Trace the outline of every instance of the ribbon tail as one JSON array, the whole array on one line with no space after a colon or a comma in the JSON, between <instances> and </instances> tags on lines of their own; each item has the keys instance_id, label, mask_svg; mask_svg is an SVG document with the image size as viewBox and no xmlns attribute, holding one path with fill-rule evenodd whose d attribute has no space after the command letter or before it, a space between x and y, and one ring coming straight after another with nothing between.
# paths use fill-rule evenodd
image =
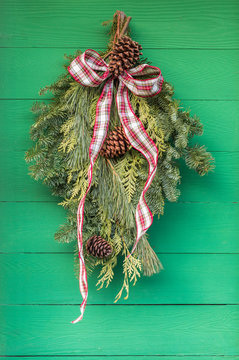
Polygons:
<instances>
[{"instance_id":1,"label":"ribbon tail","mask_svg":"<svg viewBox=\"0 0 239 360\"><path fill-rule=\"evenodd\" d=\"M128 138L132 146L141 153L146 159L149 166L148 177L140 197L136 210L135 216L137 232L135 243L128 257L133 254L140 239L151 225L153 221L153 216L145 200L145 195L153 180L157 169L158 154L158 150L153 140L149 136L143 126L141 121L135 114L133 110L129 99L128 90L124 83L120 82L117 93L117 104L119 116L126 135Z\"/></svg>"},{"instance_id":2,"label":"ribbon tail","mask_svg":"<svg viewBox=\"0 0 239 360\"><path fill-rule=\"evenodd\" d=\"M110 118L110 112L112 100L113 88L113 82L112 77L106 81L100 97L97 103L96 110L96 114L93 135L90 145L89 150L90 165L88 171L88 186L86 191L84 195L79 204L77 214L77 235L79 254L79 286L80 290L83 300L80 307L81 315L71 323L76 323L82 320L84 313L87 301L88 293L88 288L87 275L83 251L83 231L84 209L85 200L88 192L89 192L92 183L93 167L102 146L106 137Z\"/></svg>"}]
</instances>

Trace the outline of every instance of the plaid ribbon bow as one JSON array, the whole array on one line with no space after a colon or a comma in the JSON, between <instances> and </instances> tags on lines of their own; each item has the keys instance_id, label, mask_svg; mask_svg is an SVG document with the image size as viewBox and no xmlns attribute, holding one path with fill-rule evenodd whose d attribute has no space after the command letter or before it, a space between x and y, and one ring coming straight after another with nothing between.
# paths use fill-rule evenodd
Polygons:
<instances>
[{"instance_id":1,"label":"plaid ribbon bow","mask_svg":"<svg viewBox=\"0 0 239 360\"><path fill-rule=\"evenodd\" d=\"M158 150L152 139L148 135L143 126L140 120L135 114L132 108L129 98L128 90L141 97L147 97L157 95L161 90L163 81L163 77L159 68L143 64L124 72L118 77L119 83L116 99L119 117L127 137L133 147L142 153L147 160L149 167L148 178L145 184L137 206L135 215L136 221L137 233L136 240L130 255L133 253L139 240L151 225L153 220L152 214L146 203L144 196L150 185L156 173L158 156ZM110 114L112 99L114 78L108 69L108 65L100 56L96 51L89 49L72 61L68 69L69 72L77 82L84 86L96 87L105 81L104 86L96 107L96 114L93 135L90 145L89 150L90 165L88 171L88 186L85 194L79 204L77 215L77 222L78 226L77 231L78 240L80 269L79 276L79 286L83 300L80 308L81 314L73 323L80 321L83 317L88 295L88 287L86 269L83 254L83 244L82 235L84 212L84 205L86 196L91 187L93 167L97 157L106 137L110 118ZM145 80L134 78L138 76L150 76ZM98 72L101 72L101 76Z\"/></svg>"}]
</instances>

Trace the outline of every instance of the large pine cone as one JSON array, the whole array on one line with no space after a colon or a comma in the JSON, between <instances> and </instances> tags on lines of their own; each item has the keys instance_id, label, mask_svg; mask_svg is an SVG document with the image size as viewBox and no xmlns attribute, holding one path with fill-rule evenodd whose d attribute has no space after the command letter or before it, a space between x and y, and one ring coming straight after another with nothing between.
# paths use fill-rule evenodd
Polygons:
<instances>
[{"instance_id":1,"label":"large pine cone","mask_svg":"<svg viewBox=\"0 0 239 360\"><path fill-rule=\"evenodd\" d=\"M118 126L120 127L117 127L108 134L100 151L100 153L103 157L108 158L112 158L120 156L124 154L128 151L130 147L130 143L128 139L125 134L124 130L122 126Z\"/></svg>"},{"instance_id":2,"label":"large pine cone","mask_svg":"<svg viewBox=\"0 0 239 360\"><path fill-rule=\"evenodd\" d=\"M139 55L143 54L139 51L142 49L141 45L133 40L127 36L122 36L124 37L119 38L117 42L115 43L111 53L110 56L109 67L109 71L116 77L120 75L126 70L132 68L134 63L139 59Z\"/></svg>"},{"instance_id":3,"label":"large pine cone","mask_svg":"<svg viewBox=\"0 0 239 360\"><path fill-rule=\"evenodd\" d=\"M101 258L105 258L111 255L112 251L112 248L110 244L100 236L94 235L87 240L86 247L87 252L91 255L95 257Z\"/></svg>"}]
</instances>

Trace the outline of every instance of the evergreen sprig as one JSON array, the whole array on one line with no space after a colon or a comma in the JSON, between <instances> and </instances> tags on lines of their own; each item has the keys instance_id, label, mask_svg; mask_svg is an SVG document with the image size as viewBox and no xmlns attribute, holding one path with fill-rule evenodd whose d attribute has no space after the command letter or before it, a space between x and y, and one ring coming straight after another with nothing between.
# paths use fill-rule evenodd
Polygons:
<instances>
[{"instance_id":1,"label":"evergreen sprig","mask_svg":"<svg viewBox=\"0 0 239 360\"><path fill-rule=\"evenodd\" d=\"M57 81L41 90L41 94L49 91L53 94L53 98L49 104L38 102L34 104L32 110L35 115L35 122L31 128L31 137L35 144L26 154L26 161L31 163L30 170L31 175L37 180L41 180L51 188L53 194L62 198L60 205L64 206L68 213L66 223L59 228L55 235L56 240L62 242L76 241L77 230L76 215L79 202L85 192L87 185L87 171L89 163L89 156L88 151L93 131L96 104L102 90L101 86L97 88L86 88L77 83L66 71ZM101 289L105 284L106 288L113 278L119 256L123 256L123 285L116 297L116 302L125 290L128 298L130 281L134 284L142 273L149 276L160 271L162 266L156 254L150 246L145 235L139 242L135 254L127 259L129 248L134 244L136 235L135 216L135 209L148 175L148 164L139 152L132 148L122 158L111 160L99 156L95 165L91 190L86 197L83 239L85 245L87 239L94 234L103 236L109 241L113 249L112 256L108 259L96 260L86 253L86 263L89 270L100 265L101 269L97 286ZM190 139L196 135L202 135L203 128L199 118L181 107L180 103L173 98L174 89L168 82L164 82L161 92L152 98L140 98L131 94L130 99L135 112L140 118L146 130L158 147L159 152L158 167L156 175L146 195L146 200L153 214L159 216L163 215L165 200L171 201L177 201L180 193L177 187L181 179L178 159L184 158L187 166L203 176L214 168L213 159L210 153L206 151L205 147L198 145L190 146ZM120 124L115 100L113 100L109 130ZM111 39L106 54L111 48L117 26L115 17L111 31ZM74 56L66 56L69 63L80 53L79 49Z\"/></svg>"}]
</instances>

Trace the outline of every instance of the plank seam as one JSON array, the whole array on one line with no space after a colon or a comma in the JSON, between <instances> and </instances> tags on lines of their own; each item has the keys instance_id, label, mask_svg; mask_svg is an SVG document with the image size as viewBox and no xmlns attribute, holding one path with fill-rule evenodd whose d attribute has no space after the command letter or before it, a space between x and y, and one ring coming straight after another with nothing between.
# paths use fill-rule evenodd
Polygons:
<instances>
[{"instance_id":1,"label":"plank seam","mask_svg":"<svg viewBox=\"0 0 239 360\"><path fill-rule=\"evenodd\" d=\"M90 355L86 354L72 355L73 354L67 355L68 354L62 355L49 355L46 354L42 355L0 355L0 357L8 358L17 357L21 358L26 357L30 357L28 358L35 357L87 357L100 357L98 358L105 357L112 357L110 356L117 357L163 357L161 358L169 357L182 358L191 357L193 356L198 358L203 357L214 357L218 358L229 357L232 359L236 358L239 354L233 355L218 355L210 354L206 355L202 354L190 354L192 355L184 354L186 355L181 354L177 355L178 354L172 355L173 354L167 355L161 355L155 354L147 355L122 355L118 354L108 355Z\"/></svg>"},{"instance_id":2,"label":"plank seam","mask_svg":"<svg viewBox=\"0 0 239 360\"><path fill-rule=\"evenodd\" d=\"M239 255L239 253L237 252L232 252L228 253L222 252L214 253L216 252L157 252L159 251L155 252L158 255ZM38 252L27 252L21 251L23 252L0 252L0 255L12 255L17 254L36 255L34 254L41 255L41 254L44 255L50 254L48 255L61 254L59 255L68 254L74 254L74 251L70 251L62 252L64 251L54 252L47 252L49 251L43 252L44 251ZM68 243L62 243L62 245L66 244L70 244Z\"/></svg>"},{"instance_id":3,"label":"plank seam","mask_svg":"<svg viewBox=\"0 0 239 360\"><path fill-rule=\"evenodd\" d=\"M147 304L141 303L121 304L114 304L116 303L108 304L92 304L88 303L87 306L117 306L115 307L122 306L172 306L219 306L223 307L228 306L239 306L239 303L210 303L206 304L198 303L200 304L194 303L188 303L190 304L184 303L177 304L173 303L159 303L157 304L153 303ZM0 306L8 306L12 307L19 306L76 306L80 306L80 303L76 304L63 304L53 303L55 304L49 303L39 303L33 304L35 303L25 304L20 304L22 303L16 304L9 304L1 303Z\"/></svg>"},{"instance_id":4,"label":"plank seam","mask_svg":"<svg viewBox=\"0 0 239 360\"><path fill-rule=\"evenodd\" d=\"M238 204L238 201L224 201L220 202L206 201L200 202L202 201L178 201L173 204ZM58 201L54 201L34 200L18 200L14 201L10 200L0 200L0 203L53 203L58 204ZM167 204L172 204L169 202L164 202Z\"/></svg>"},{"instance_id":5,"label":"plank seam","mask_svg":"<svg viewBox=\"0 0 239 360\"><path fill-rule=\"evenodd\" d=\"M186 51L190 50L195 51L238 51L239 49L239 48L210 48L190 47L152 47L154 48L148 47L144 47L144 50L148 51L149 50L164 50L169 51L167 50L178 51ZM72 47L66 46L65 47L59 46L56 47L52 46L0 46L0 49L60 49L65 49L73 51L76 51L73 49L79 49L79 47L77 46L70 46ZM98 47L98 44L94 45L95 44L91 45L91 49L93 47L98 49L98 51L103 51L106 49L102 47ZM82 49L86 46L81 46Z\"/></svg>"},{"instance_id":6,"label":"plank seam","mask_svg":"<svg viewBox=\"0 0 239 360\"><path fill-rule=\"evenodd\" d=\"M180 98L180 101L198 101L219 102L217 101L224 102L238 102L239 100L239 99L198 99L184 98ZM44 98L40 97L38 98L0 98L0 101L6 101L4 100L11 101L40 101L38 100L45 101L50 101L54 99L52 98Z\"/></svg>"}]
</instances>

